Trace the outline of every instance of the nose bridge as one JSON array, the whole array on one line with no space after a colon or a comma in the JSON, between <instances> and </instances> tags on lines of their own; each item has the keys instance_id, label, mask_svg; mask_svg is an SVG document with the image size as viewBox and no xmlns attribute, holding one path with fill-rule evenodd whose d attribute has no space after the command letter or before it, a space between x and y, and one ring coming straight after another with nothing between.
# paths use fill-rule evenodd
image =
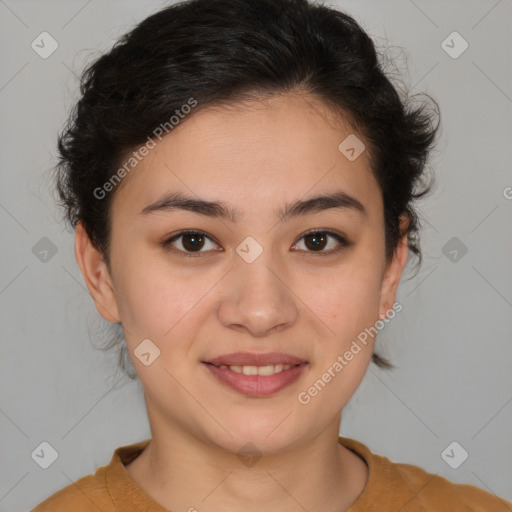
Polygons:
<instances>
[{"instance_id":1,"label":"nose bridge","mask_svg":"<svg viewBox=\"0 0 512 512\"><path fill-rule=\"evenodd\" d=\"M298 312L295 297L287 285L285 271L278 259L273 257L272 250L263 250L253 261L244 258L244 254L235 256L239 258L230 274L230 281L219 311L220 320L225 326L239 329L243 328L247 330L254 336L262 336L279 326L281 328L291 325L296 321ZM249 243L249 251L254 249ZM241 244L242 249L248 248Z\"/></svg>"},{"instance_id":2,"label":"nose bridge","mask_svg":"<svg viewBox=\"0 0 512 512\"><path fill-rule=\"evenodd\" d=\"M283 276L279 280L277 276L284 272L276 259L272 257L271 251L268 250L263 253L253 262L249 263L243 260L239 262L235 271L238 275L237 282L241 285L236 287L242 299L251 298L257 299L258 298L264 299L268 302L278 300L283 298Z\"/></svg>"}]
</instances>

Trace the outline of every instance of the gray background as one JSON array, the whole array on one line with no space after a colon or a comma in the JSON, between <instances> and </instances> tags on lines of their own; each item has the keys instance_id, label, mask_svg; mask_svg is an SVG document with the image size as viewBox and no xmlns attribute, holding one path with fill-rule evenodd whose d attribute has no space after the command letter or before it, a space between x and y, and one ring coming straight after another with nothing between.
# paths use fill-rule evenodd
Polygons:
<instances>
[{"instance_id":1,"label":"gray background","mask_svg":"<svg viewBox=\"0 0 512 512\"><path fill-rule=\"evenodd\" d=\"M510 52L512 45L512 2L506 1L353 0L330 3L354 15L380 46L389 45L412 92L424 91L435 97L441 106L442 134L431 162L439 184L434 195L422 203L424 264L416 278L402 281L397 298L405 307L380 335L377 347L399 367L389 374L371 365L364 380L344 412L341 434L367 444L371 450L397 461L418 465L453 481L471 483L512 500L512 236L511 188L512 80ZM97 349L105 339L106 322L97 314L74 258L74 236L60 221L47 170L54 164L56 137L77 97L76 76L86 63L108 49L121 34L165 4L157 1L0 1L1 66L0 71L1 139L0 210L2 263L0 281L1 340L0 423L1 438L0 511L28 510L52 493L109 462L114 448L150 437L141 385L118 372L116 356ZM30 46L42 31L48 31L60 46L48 59L42 59ZM58 459L45 471L31 457L32 451L45 440L58 451ZM440 454L452 441L457 441L470 455L457 469L450 468ZM454 60L440 45L455 30L470 44L464 53ZM46 236L58 250L43 262L32 250ZM454 237L452 243L469 250L452 262L445 245Z\"/></svg>"}]
</instances>

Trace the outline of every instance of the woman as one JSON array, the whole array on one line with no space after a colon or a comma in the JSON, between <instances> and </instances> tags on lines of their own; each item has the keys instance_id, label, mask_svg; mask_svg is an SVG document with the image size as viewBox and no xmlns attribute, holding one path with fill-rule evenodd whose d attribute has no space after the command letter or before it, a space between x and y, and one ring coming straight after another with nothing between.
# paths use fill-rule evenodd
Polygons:
<instances>
[{"instance_id":1,"label":"woman","mask_svg":"<svg viewBox=\"0 0 512 512\"><path fill-rule=\"evenodd\" d=\"M391 462L355 440L339 436L341 412L361 382L371 360L386 368L390 364L373 351L378 330L402 309L395 295L410 252L421 258L414 200L431 190L424 182L426 161L436 137L435 110L410 108L381 70L372 40L349 15L303 0L194 0L170 6L146 19L84 72L81 98L59 143L58 189L70 223L76 230L75 255L98 312L109 322L121 324L132 363L144 388L152 439L116 449L109 465L59 491L35 508L37 512L66 510L139 511L217 510L430 511L511 510L512 504L470 484L457 484L412 465Z\"/></svg>"}]
</instances>

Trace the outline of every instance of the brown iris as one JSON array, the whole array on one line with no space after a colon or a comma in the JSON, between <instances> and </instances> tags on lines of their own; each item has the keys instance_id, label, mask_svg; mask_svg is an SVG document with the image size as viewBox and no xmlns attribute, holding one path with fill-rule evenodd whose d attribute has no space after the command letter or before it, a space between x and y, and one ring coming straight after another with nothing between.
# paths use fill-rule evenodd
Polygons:
<instances>
[{"instance_id":1,"label":"brown iris","mask_svg":"<svg viewBox=\"0 0 512 512\"><path fill-rule=\"evenodd\" d=\"M191 251L200 250L204 245L204 238L205 238L202 234L198 233L186 233L182 235L182 242L183 246L187 251Z\"/></svg>"},{"instance_id":2,"label":"brown iris","mask_svg":"<svg viewBox=\"0 0 512 512\"><path fill-rule=\"evenodd\" d=\"M314 250L323 249L325 246L328 238L325 233L312 233L304 236L305 244L308 248Z\"/></svg>"}]
</instances>

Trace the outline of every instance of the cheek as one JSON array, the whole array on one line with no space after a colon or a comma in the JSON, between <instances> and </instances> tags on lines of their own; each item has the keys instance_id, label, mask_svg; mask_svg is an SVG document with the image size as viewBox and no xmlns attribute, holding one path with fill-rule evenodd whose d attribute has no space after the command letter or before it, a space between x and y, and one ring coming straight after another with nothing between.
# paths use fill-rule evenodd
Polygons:
<instances>
[{"instance_id":1,"label":"cheek","mask_svg":"<svg viewBox=\"0 0 512 512\"><path fill-rule=\"evenodd\" d=\"M379 266L374 262L362 262L356 266L341 266L323 279L322 283L312 287L311 283L305 282L308 292L308 304L336 335L336 340L342 341L355 336L367 327L375 322L378 317L380 300L380 281Z\"/></svg>"},{"instance_id":2,"label":"cheek","mask_svg":"<svg viewBox=\"0 0 512 512\"><path fill-rule=\"evenodd\" d=\"M341 269L322 286L310 293L311 308L329 329L327 336L321 336L316 340L315 349L316 362L298 400L304 406L304 413L315 418L319 425L323 424L343 409L363 379L371 359L375 339L373 327L378 318L379 304L379 273L371 266L362 265L345 270Z\"/></svg>"},{"instance_id":3,"label":"cheek","mask_svg":"<svg viewBox=\"0 0 512 512\"><path fill-rule=\"evenodd\" d=\"M214 288L218 280L218 276L201 273L197 268L194 274L180 272L160 258L136 257L130 262L126 261L118 283L116 283L120 316L126 332L126 340L132 349L145 338L149 338L157 344L162 351L175 353L187 350L196 333L201 327L209 292ZM145 261L145 265L140 265L139 261Z\"/></svg>"}]
</instances>

